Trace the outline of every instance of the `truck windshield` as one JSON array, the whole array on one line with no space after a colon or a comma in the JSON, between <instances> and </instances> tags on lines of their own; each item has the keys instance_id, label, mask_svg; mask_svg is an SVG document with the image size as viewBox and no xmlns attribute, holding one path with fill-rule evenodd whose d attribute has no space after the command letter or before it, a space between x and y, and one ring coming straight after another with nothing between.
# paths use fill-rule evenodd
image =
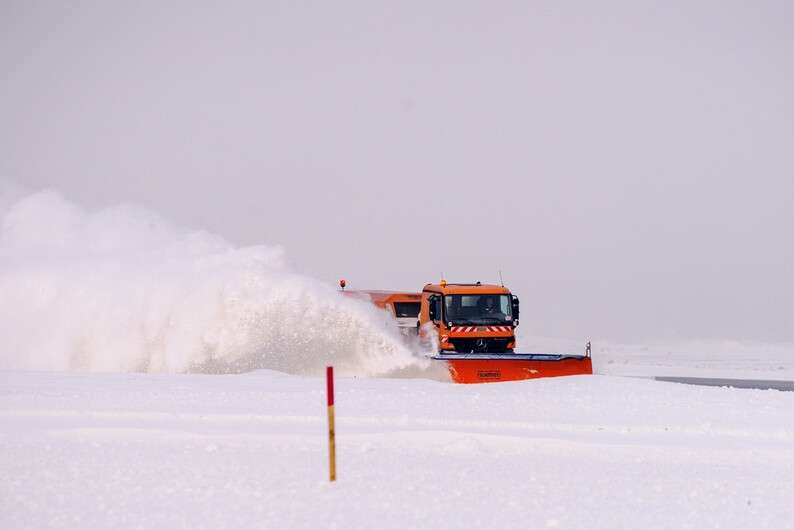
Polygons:
<instances>
[{"instance_id":1,"label":"truck windshield","mask_svg":"<svg viewBox=\"0 0 794 530\"><path fill-rule=\"evenodd\" d=\"M512 307L510 295L482 294L465 295L444 295L445 319L449 324L503 324L507 322L512 322Z\"/></svg>"}]
</instances>

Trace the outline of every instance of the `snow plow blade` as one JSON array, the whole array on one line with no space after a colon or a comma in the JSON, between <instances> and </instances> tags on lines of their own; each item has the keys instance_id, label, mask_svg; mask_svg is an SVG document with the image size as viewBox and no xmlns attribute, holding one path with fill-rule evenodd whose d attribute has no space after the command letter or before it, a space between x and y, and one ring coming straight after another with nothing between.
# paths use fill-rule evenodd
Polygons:
<instances>
[{"instance_id":1,"label":"snow plow blade","mask_svg":"<svg viewBox=\"0 0 794 530\"><path fill-rule=\"evenodd\" d=\"M592 358L588 355L520 353L439 353L431 358L446 362L451 376L454 382L467 384L512 381L550 377L592 374Z\"/></svg>"}]
</instances>

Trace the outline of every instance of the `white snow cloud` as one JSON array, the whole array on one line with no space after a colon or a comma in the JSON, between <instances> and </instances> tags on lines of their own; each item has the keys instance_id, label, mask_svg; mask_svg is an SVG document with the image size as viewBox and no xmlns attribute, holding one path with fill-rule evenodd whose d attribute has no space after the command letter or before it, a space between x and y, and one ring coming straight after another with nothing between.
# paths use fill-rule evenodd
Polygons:
<instances>
[{"instance_id":1,"label":"white snow cloud","mask_svg":"<svg viewBox=\"0 0 794 530\"><path fill-rule=\"evenodd\" d=\"M328 362L336 365L340 373L371 375L409 368L419 361L400 341L393 324L384 313L366 303L341 297L329 285L291 272L285 265L281 248L262 246L236 248L213 234L180 230L152 212L131 206L119 206L93 212L85 211L49 190L24 197L10 206L3 217L0 239L0 333L0 368L71 369L98 371L236 371L269 367L293 373L318 373Z\"/></svg>"}]
</instances>

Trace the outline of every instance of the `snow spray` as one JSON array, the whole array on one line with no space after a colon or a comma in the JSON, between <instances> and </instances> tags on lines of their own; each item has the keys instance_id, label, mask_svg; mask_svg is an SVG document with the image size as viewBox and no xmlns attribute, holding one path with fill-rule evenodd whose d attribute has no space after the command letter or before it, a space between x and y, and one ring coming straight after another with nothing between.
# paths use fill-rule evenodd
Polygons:
<instances>
[{"instance_id":1,"label":"snow spray","mask_svg":"<svg viewBox=\"0 0 794 530\"><path fill-rule=\"evenodd\" d=\"M333 362L340 374L372 376L416 372L428 363L402 343L392 318L371 304L339 295L331 286L288 270L281 248L264 246L236 247L209 232L179 230L157 214L134 206L118 206L89 213L52 191L43 191L0 205L0 369L225 373L267 368L291 373L321 375L324 367Z\"/></svg>"}]
</instances>

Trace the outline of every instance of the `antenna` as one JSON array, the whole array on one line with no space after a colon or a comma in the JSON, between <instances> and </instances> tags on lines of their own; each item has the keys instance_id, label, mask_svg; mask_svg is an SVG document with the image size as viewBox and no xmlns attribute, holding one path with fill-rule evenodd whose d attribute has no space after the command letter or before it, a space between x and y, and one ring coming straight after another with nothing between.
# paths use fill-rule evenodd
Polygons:
<instances>
[{"instance_id":1,"label":"antenna","mask_svg":"<svg viewBox=\"0 0 794 530\"><path fill-rule=\"evenodd\" d=\"M504 287L504 284L502 276L502 272L503 271L499 270L499 275L500 283L501 287Z\"/></svg>"}]
</instances>

